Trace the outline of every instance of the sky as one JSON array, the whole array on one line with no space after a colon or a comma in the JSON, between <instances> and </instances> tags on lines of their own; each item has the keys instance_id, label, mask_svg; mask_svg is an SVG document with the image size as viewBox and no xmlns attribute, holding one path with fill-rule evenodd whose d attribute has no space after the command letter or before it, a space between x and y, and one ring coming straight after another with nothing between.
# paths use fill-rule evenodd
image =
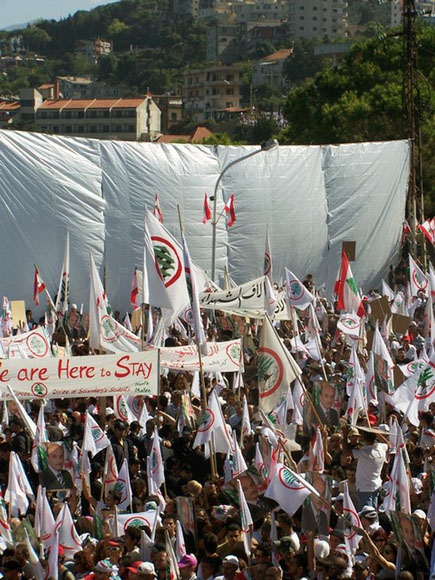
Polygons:
<instances>
[{"instance_id":1,"label":"sky","mask_svg":"<svg viewBox=\"0 0 435 580\"><path fill-rule=\"evenodd\" d=\"M39 18L52 19L58 19L73 14L79 10L89 10L99 5L112 3L118 0L18 0L0 0L0 29L1 29L17 24L22 24Z\"/></svg>"}]
</instances>

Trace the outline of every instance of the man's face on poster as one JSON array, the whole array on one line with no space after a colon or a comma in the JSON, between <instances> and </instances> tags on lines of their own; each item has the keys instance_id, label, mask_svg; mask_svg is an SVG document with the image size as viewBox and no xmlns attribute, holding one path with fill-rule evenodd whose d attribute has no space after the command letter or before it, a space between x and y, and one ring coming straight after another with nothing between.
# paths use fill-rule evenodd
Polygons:
<instances>
[{"instance_id":1,"label":"man's face on poster","mask_svg":"<svg viewBox=\"0 0 435 580\"><path fill-rule=\"evenodd\" d=\"M62 446L58 445L52 445L48 447L48 452L47 459L48 463L54 470L59 471L63 469L64 465L64 451Z\"/></svg>"},{"instance_id":2,"label":"man's face on poster","mask_svg":"<svg viewBox=\"0 0 435 580\"><path fill-rule=\"evenodd\" d=\"M332 386L328 385L323 385L321 390L320 397L320 402L322 406L326 409L331 409L333 405L335 397L335 390Z\"/></svg>"}]
</instances>

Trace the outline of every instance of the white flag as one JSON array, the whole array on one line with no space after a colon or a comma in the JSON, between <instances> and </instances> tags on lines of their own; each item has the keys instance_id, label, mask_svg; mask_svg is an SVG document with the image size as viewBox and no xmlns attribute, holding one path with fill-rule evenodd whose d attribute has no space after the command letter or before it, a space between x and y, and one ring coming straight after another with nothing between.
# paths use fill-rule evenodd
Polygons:
<instances>
[{"instance_id":1,"label":"white flag","mask_svg":"<svg viewBox=\"0 0 435 580\"><path fill-rule=\"evenodd\" d=\"M215 390L213 390L209 396L208 405L205 411L202 415L193 446L193 448L206 444L212 439L212 433L215 447L215 452L224 453L234 453L233 444L228 432L229 427L225 423L221 407Z\"/></svg>"},{"instance_id":2,"label":"white flag","mask_svg":"<svg viewBox=\"0 0 435 580\"><path fill-rule=\"evenodd\" d=\"M293 414L292 421L298 425L302 425L303 423L304 404L305 394L300 381L298 377L294 382L293 392L294 410Z\"/></svg>"},{"instance_id":3,"label":"white flag","mask_svg":"<svg viewBox=\"0 0 435 580\"><path fill-rule=\"evenodd\" d=\"M61 275L58 289L55 307L56 311L62 315L64 315L68 312L69 302L69 294L70 272L70 253L69 232L68 230L67 234L64 258L63 262Z\"/></svg>"},{"instance_id":4,"label":"white flag","mask_svg":"<svg viewBox=\"0 0 435 580\"><path fill-rule=\"evenodd\" d=\"M257 369L259 389L259 407L266 413L272 411L286 394L288 388L294 379L302 373L300 369L276 333L269 318L265 317L263 321L263 327L261 332L260 345L258 349Z\"/></svg>"},{"instance_id":5,"label":"white flag","mask_svg":"<svg viewBox=\"0 0 435 580\"><path fill-rule=\"evenodd\" d=\"M82 452L90 452L92 457L110 445L110 441L107 436L90 414L87 411L86 416L82 448Z\"/></svg>"},{"instance_id":6,"label":"white flag","mask_svg":"<svg viewBox=\"0 0 435 580\"><path fill-rule=\"evenodd\" d=\"M271 461L268 486L264 494L267 497L276 501L284 511L291 515L295 513L312 491L297 478L291 469L280 463L276 463L275 455L273 452Z\"/></svg>"},{"instance_id":7,"label":"white flag","mask_svg":"<svg viewBox=\"0 0 435 580\"><path fill-rule=\"evenodd\" d=\"M176 525L176 555L178 562L182 559L185 554L186 556L186 549L183 530L182 527L181 523L177 518Z\"/></svg>"},{"instance_id":8,"label":"white flag","mask_svg":"<svg viewBox=\"0 0 435 580\"><path fill-rule=\"evenodd\" d=\"M377 388L380 389L389 394L394 393L394 363L379 330L378 326L376 323L372 346L372 350L374 357L374 363L375 383Z\"/></svg>"},{"instance_id":9,"label":"white flag","mask_svg":"<svg viewBox=\"0 0 435 580\"><path fill-rule=\"evenodd\" d=\"M246 462L243 456L237 441L237 436L236 431L233 431L233 470L232 474L234 478L241 474L248 469Z\"/></svg>"},{"instance_id":10,"label":"white flag","mask_svg":"<svg viewBox=\"0 0 435 580\"><path fill-rule=\"evenodd\" d=\"M244 438L250 435L252 432L249 415L249 411L247 402L246 395L243 395L242 404L242 418L240 434L240 446L243 450L244 446Z\"/></svg>"},{"instance_id":11,"label":"white flag","mask_svg":"<svg viewBox=\"0 0 435 580\"><path fill-rule=\"evenodd\" d=\"M390 476L391 483L391 487L383 503L385 512L396 511L400 511L406 514L410 514L411 512L410 492L409 479L403 456L403 450L397 449Z\"/></svg>"},{"instance_id":12,"label":"white flag","mask_svg":"<svg viewBox=\"0 0 435 580\"><path fill-rule=\"evenodd\" d=\"M3 497L2 491L0 489L0 535L6 544L12 547L14 542L12 536L11 528L5 504Z\"/></svg>"},{"instance_id":13,"label":"white flag","mask_svg":"<svg viewBox=\"0 0 435 580\"><path fill-rule=\"evenodd\" d=\"M410 255L409 256L410 282L411 297L417 296L418 292L423 292L428 297L429 288L428 279Z\"/></svg>"},{"instance_id":14,"label":"white flag","mask_svg":"<svg viewBox=\"0 0 435 580\"><path fill-rule=\"evenodd\" d=\"M351 313L343 313L341 314L337 323L337 327L340 331L349 336L353 338L358 338L359 336L361 324L361 318L353 312Z\"/></svg>"},{"instance_id":15,"label":"white flag","mask_svg":"<svg viewBox=\"0 0 435 580\"><path fill-rule=\"evenodd\" d=\"M270 240L269 230L269 226L267 224L266 235L265 245L264 266L264 275L268 277L271 285L273 286L273 267L271 247Z\"/></svg>"},{"instance_id":16,"label":"white flag","mask_svg":"<svg viewBox=\"0 0 435 580\"><path fill-rule=\"evenodd\" d=\"M345 480L343 490L343 515L345 519L344 535L346 547L353 556L358 548L362 536L358 535L351 526L361 527L360 519L357 510L356 510L349 493L347 480L346 482Z\"/></svg>"},{"instance_id":17,"label":"white flag","mask_svg":"<svg viewBox=\"0 0 435 580\"><path fill-rule=\"evenodd\" d=\"M243 490L240 480L238 478L237 482L239 502L240 515L241 523L241 529L243 536L243 540L245 553L249 556L251 555L251 533L253 529L253 521Z\"/></svg>"},{"instance_id":18,"label":"white flag","mask_svg":"<svg viewBox=\"0 0 435 580\"><path fill-rule=\"evenodd\" d=\"M310 293L300 280L289 270L285 267L286 279L287 296L291 306L300 310L305 310L309 305L313 303L315 299L314 295Z\"/></svg>"},{"instance_id":19,"label":"white flag","mask_svg":"<svg viewBox=\"0 0 435 580\"><path fill-rule=\"evenodd\" d=\"M33 492L25 472L21 461L19 457L15 452L11 451L9 463L8 486L5 495L5 500L9 505L10 512L14 516L23 515L26 513L29 506L29 497L34 499Z\"/></svg>"},{"instance_id":20,"label":"white flag","mask_svg":"<svg viewBox=\"0 0 435 580\"><path fill-rule=\"evenodd\" d=\"M55 531L55 520L48 500L46 495L45 488L38 486L36 506L35 517L35 526L34 524L35 534L43 545L44 549L48 549L52 543Z\"/></svg>"},{"instance_id":21,"label":"white flag","mask_svg":"<svg viewBox=\"0 0 435 580\"><path fill-rule=\"evenodd\" d=\"M108 493L113 490L118 479L118 472L116 460L113 450L112 444L109 444L106 449L106 453L104 469L104 478L103 482L104 486L104 497L107 498Z\"/></svg>"},{"instance_id":22,"label":"white flag","mask_svg":"<svg viewBox=\"0 0 435 580\"><path fill-rule=\"evenodd\" d=\"M28 534L27 529L25 529L25 541L28 554L29 554L28 559L28 564L30 569L29 571L32 576L37 580L44 580L45 573L39 558L34 549L30 541Z\"/></svg>"},{"instance_id":23,"label":"white flag","mask_svg":"<svg viewBox=\"0 0 435 580\"><path fill-rule=\"evenodd\" d=\"M55 527L58 528L59 540L59 545L63 548L66 559L72 559L76 552L82 549L81 541L75 527L71 514L68 503L64 503L62 508L60 511L56 520Z\"/></svg>"},{"instance_id":24,"label":"white flag","mask_svg":"<svg viewBox=\"0 0 435 580\"><path fill-rule=\"evenodd\" d=\"M111 314L112 311L105 291L100 278L92 255L90 255L90 304L89 315L90 319L89 338L90 347L105 350L115 353L130 352L138 352L141 348L141 339L133 333L129 331L119 322L114 319Z\"/></svg>"},{"instance_id":25,"label":"white flag","mask_svg":"<svg viewBox=\"0 0 435 580\"><path fill-rule=\"evenodd\" d=\"M382 295L386 297L387 297L388 301L390 302L394 301L395 297L395 294L388 284L382 279Z\"/></svg>"},{"instance_id":26,"label":"white flag","mask_svg":"<svg viewBox=\"0 0 435 580\"><path fill-rule=\"evenodd\" d=\"M36 426L36 431L32 445L31 462L34 469L38 473L46 467L46 461L47 451L45 445L48 441L45 425L44 411L45 407L42 403L39 410L38 419Z\"/></svg>"},{"instance_id":27,"label":"white flag","mask_svg":"<svg viewBox=\"0 0 435 580\"><path fill-rule=\"evenodd\" d=\"M154 428L154 433L151 451L148 458L148 462L150 466L150 473L153 480L158 489L165 481L164 468L161 451L160 443L160 439L157 427L156 425Z\"/></svg>"},{"instance_id":28,"label":"white flag","mask_svg":"<svg viewBox=\"0 0 435 580\"><path fill-rule=\"evenodd\" d=\"M45 580L56 579L58 578L59 548L59 531L56 527L54 530L54 535L50 546L50 550L48 558L46 562L45 575Z\"/></svg>"},{"instance_id":29,"label":"white flag","mask_svg":"<svg viewBox=\"0 0 435 580\"><path fill-rule=\"evenodd\" d=\"M28 414L21 402L19 401L11 387L7 384L7 388L15 403L18 409L20 415L25 424L25 425L33 439L35 438L36 434L36 430L37 430L35 422L33 420Z\"/></svg>"},{"instance_id":30,"label":"white flag","mask_svg":"<svg viewBox=\"0 0 435 580\"><path fill-rule=\"evenodd\" d=\"M308 471L320 473L323 473L325 466L325 461L323 439L322 434L318 426L317 427L313 438L310 443L309 449L308 466Z\"/></svg>"},{"instance_id":31,"label":"white flag","mask_svg":"<svg viewBox=\"0 0 435 580\"><path fill-rule=\"evenodd\" d=\"M365 398L367 405L370 401L374 401L378 402L377 389L375 384L374 361L374 356L372 350L369 355L367 366L367 371L365 377Z\"/></svg>"},{"instance_id":32,"label":"white flag","mask_svg":"<svg viewBox=\"0 0 435 580\"><path fill-rule=\"evenodd\" d=\"M190 298L192 317L192 325L195 335L195 341L199 344L203 355L207 355L207 349L206 338L200 312L199 301L199 290L193 265L187 244L184 234L182 234L184 265L186 280L189 286L190 282Z\"/></svg>"},{"instance_id":33,"label":"white flag","mask_svg":"<svg viewBox=\"0 0 435 580\"><path fill-rule=\"evenodd\" d=\"M130 423L138 419L135 414L130 407L128 401L124 395L116 395L112 398L114 398L114 411L117 419Z\"/></svg>"},{"instance_id":34,"label":"white flag","mask_svg":"<svg viewBox=\"0 0 435 580\"><path fill-rule=\"evenodd\" d=\"M132 511L132 499L133 495L130 480L129 470L128 466L128 462L126 458L125 458L122 465L116 482L114 488L114 490L121 493L121 499L118 505L118 508L123 511L127 510L130 506L130 511Z\"/></svg>"},{"instance_id":35,"label":"white flag","mask_svg":"<svg viewBox=\"0 0 435 580\"><path fill-rule=\"evenodd\" d=\"M179 244L168 231L153 215L150 211L145 209L145 227L144 231L146 256L146 276L148 284L148 303L153 306L166 308L175 314L181 311L190 302L184 272L183 253Z\"/></svg>"}]
</instances>

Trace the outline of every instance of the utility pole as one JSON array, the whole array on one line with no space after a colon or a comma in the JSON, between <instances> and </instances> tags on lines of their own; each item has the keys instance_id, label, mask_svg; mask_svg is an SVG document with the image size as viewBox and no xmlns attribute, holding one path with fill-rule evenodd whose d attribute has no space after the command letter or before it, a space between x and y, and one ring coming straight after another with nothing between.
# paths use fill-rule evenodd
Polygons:
<instances>
[{"instance_id":1,"label":"utility pole","mask_svg":"<svg viewBox=\"0 0 435 580\"><path fill-rule=\"evenodd\" d=\"M403 11L402 15L403 27L403 33L404 73L403 77L404 89L404 98L407 126L407 137L410 142L410 170L408 190L407 212L411 230L411 254L415 260L417 257L417 162L419 159L419 145L420 141L417 137L418 116L416 103L417 93L417 83L416 79L417 71L416 21L416 13L415 0L403 0Z\"/></svg>"}]
</instances>

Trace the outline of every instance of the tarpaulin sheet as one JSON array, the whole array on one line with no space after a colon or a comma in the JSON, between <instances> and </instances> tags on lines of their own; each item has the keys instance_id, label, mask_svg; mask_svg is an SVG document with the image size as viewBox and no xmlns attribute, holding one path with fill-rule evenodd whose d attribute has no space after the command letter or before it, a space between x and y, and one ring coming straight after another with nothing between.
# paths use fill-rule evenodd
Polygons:
<instances>
[{"instance_id":1,"label":"tarpaulin sheet","mask_svg":"<svg viewBox=\"0 0 435 580\"><path fill-rule=\"evenodd\" d=\"M71 301L87 306L89 299L89 251L93 254L105 280L107 292L113 307L123 311L130 308L129 299L132 274L135 266L141 267L144 206L152 207L154 196L158 195L166 227L179 239L177 204L181 208L186 234L193 260L210 273L212 226L201 224L204 194L212 196L219 175L229 162L242 157L259 147L175 145L97 140L51 136L24 132L0 131L0 206L2 221L0 232L0 293L11 299L25 299L28 306L32 307L33 263L37 262L42 277L53 295L57 291L67 229L71 236ZM331 146L281 146L275 150L262 152L237 164L225 173L218 191L218 216L232 193L235 197L237 222L228 229L224 214L218 223L217 272L221 280L225 264L236 284L262 275L266 226L270 231L275 281L281 280L285 265L300 278L310 272L329 296L338 270L342 241L355 241L357 258L352 267L356 280L364 291L377 286L398 254L405 207L409 162L409 146L407 141Z\"/></svg>"}]
</instances>

